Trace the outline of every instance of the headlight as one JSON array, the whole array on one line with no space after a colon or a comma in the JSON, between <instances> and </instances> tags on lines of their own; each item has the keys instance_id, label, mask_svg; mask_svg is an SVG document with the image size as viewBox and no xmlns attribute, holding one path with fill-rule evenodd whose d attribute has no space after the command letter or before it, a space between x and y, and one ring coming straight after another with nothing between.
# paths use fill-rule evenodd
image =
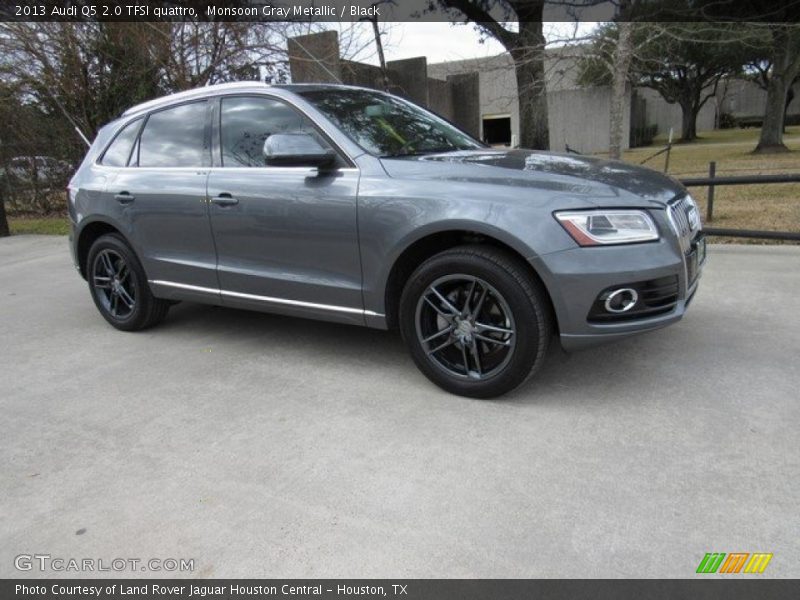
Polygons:
<instances>
[{"instance_id":1,"label":"headlight","mask_svg":"<svg viewBox=\"0 0 800 600\"><path fill-rule=\"evenodd\" d=\"M577 243L582 246L589 246L613 244L620 244L658 240L658 231L652 219L646 212L639 210L620 210L610 209L606 210L556 212L554 216Z\"/></svg>"}]
</instances>

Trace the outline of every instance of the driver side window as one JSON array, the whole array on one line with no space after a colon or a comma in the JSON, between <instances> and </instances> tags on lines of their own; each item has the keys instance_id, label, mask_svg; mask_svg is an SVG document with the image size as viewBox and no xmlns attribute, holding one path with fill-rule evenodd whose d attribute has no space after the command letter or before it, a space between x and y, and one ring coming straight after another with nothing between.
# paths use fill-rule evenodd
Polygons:
<instances>
[{"instance_id":1,"label":"driver side window","mask_svg":"<svg viewBox=\"0 0 800 600\"><path fill-rule=\"evenodd\" d=\"M272 134L282 134L303 133L313 135L324 148L330 148L330 144L322 137L305 117L285 103L274 99L262 97L227 97L222 99L220 121L221 132L220 137L222 167L266 167L263 149L265 140Z\"/></svg>"}]
</instances>

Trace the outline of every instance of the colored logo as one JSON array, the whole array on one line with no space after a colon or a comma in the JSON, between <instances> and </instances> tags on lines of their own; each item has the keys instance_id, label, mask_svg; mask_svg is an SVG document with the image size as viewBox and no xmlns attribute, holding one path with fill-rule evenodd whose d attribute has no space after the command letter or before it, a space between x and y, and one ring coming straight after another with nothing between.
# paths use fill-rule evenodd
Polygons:
<instances>
[{"instance_id":1,"label":"colored logo","mask_svg":"<svg viewBox=\"0 0 800 600\"><path fill-rule=\"evenodd\" d=\"M773 553L706 553L697 568L696 573L709 574L717 573L726 574L735 574L742 573L759 574L764 572L767 566L773 557Z\"/></svg>"}]
</instances>

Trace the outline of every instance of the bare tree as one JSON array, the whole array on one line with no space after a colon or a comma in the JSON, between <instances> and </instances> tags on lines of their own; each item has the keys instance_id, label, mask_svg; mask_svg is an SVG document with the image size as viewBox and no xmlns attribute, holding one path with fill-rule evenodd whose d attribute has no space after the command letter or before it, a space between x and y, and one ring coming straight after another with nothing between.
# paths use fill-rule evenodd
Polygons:
<instances>
[{"instance_id":1,"label":"bare tree","mask_svg":"<svg viewBox=\"0 0 800 600\"><path fill-rule=\"evenodd\" d=\"M101 125L117 116L125 108L138 101L153 97L162 91L158 64L159 38L146 23L7 23L0 23L0 76L17 86L48 113L59 113L91 137ZM82 143L78 137L74 136L76 155Z\"/></svg>"},{"instance_id":2,"label":"bare tree","mask_svg":"<svg viewBox=\"0 0 800 600\"><path fill-rule=\"evenodd\" d=\"M250 22L88 23L0 22L0 79L13 83L49 114L58 114L72 126L77 126L91 139L102 125L112 120L131 105L171 92L225 81L269 78L280 81L288 78L288 61L286 40L295 33L317 31L331 24L312 23ZM370 42L353 23L342 27L343 53L349 56L369 54ZM79 137L71 132L71 158L76 161L85 150Z\"/></svg>"}]
</instances>

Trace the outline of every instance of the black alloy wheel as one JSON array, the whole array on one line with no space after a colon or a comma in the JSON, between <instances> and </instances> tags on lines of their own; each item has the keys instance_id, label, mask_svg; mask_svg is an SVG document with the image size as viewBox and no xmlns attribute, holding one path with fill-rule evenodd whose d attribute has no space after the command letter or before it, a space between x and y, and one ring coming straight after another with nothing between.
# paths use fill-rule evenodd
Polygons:
<instances>
[{"instance_id":1,"label":"black alloy wheel","mask_svg":"<svg viewBox=\"0 0 800 600\"><path fill-rule=\"evenodd\" d=\"M553 318L549 298L540 280L521 259L502 249L486 245L468 245L447 250L428 259L419 266L407 281L400 300L398 323L404 340L416 364L429 379L450 393L476 398L493 398L517 388L542 366L551 337Z\"/></svg>"},{"instance_id":2,"label":"black alloy wheel","mask_svg":"<svg viewBox=\"0 0 800 600\"><path fill-rule=\"evenodd\" d=\"M126 331L135 331L154 326L166 316L170 306L170 301L154 297L149 287L146 275L136 255L122 236L115 234L107 234L98 238L90 248L87 261L86 272L90 290L95 304L103 317L115 328Z\"/></svg>"}]
</instances>

